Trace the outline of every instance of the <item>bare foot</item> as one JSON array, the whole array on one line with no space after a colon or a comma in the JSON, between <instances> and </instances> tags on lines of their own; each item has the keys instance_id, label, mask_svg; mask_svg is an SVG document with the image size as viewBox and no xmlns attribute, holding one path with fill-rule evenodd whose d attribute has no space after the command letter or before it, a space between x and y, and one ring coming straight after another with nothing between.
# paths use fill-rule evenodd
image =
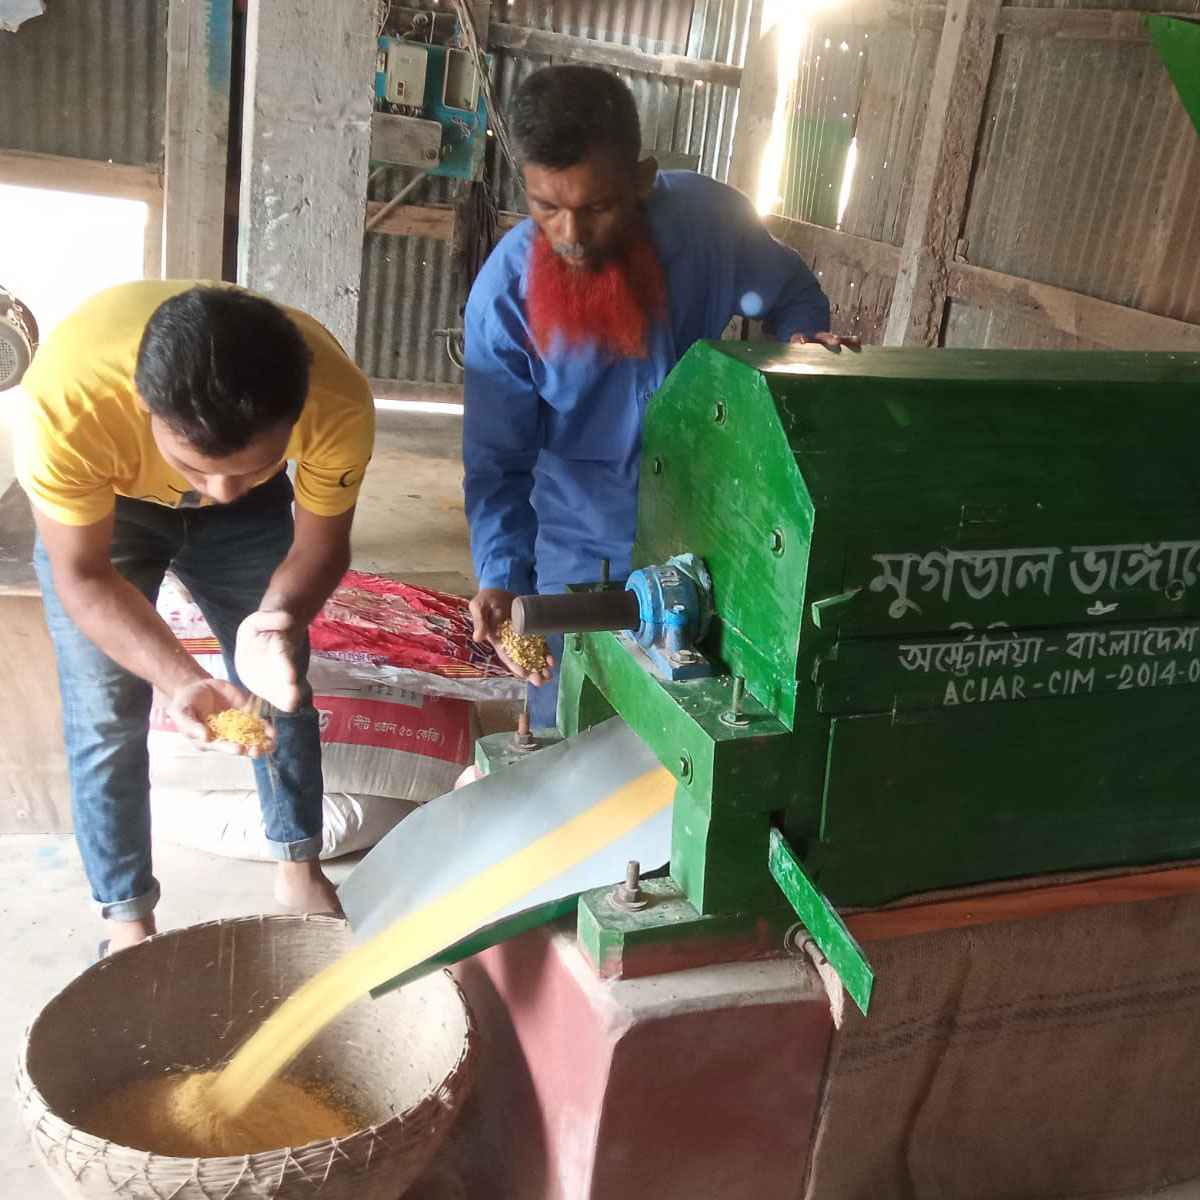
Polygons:
<instances>
[{"instance_id":1,"label":"bare foot","mask_svg":"<svg viewBox=\"0 0 1200 1200\"><path fill-rule=\"evenodd\" d=\"M106 920L105 924L108 935L108 946L107 953L111 954L140 942L158 931L153 913L144 917L132 920Z\"/></svg>"},{"instance_id":2,"label":"bare foot","mask_svg":"<svg viewBox=\"0 0 1200 1200\"><path fill-rule=\"evenodd\" d=\"M302 862L278 862L274 890L274 899L290 913L315 913L343 915L334 885L325 875L319 861L315 859Z\"/></svg>"}]
</instances>

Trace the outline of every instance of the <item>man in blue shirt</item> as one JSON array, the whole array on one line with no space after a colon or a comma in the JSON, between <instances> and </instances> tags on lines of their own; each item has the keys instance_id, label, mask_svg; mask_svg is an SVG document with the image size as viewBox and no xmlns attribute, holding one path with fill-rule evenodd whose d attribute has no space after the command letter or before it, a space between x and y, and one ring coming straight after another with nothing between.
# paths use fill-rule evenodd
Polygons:
<instances>
[{"instance_id":1,"label":"man in blue shirt","mask_svg":"<svg viewBox=\"0 0 1200 1200\"><path fill-rule=\"evenodd\" d=\"M843 340L828 333L829 304L816 279L798 255L770 237L747 200L732 188L691 172L659 171L654 158L641 159L640 128L632 94L613 74L595 68L562 65L536 72L519 88L511 128L522 163L530 216L501 240L473 284L466 310L463 452L465 502L480 590L471 605L477 639L494 641L518 594L562 592L568 584L596 580L606 557L615 580L628 574L634 535L643 417L647 402L688 348L697 340L718 338L735 314L758 319L779 339L839 345ZM557 688L543 687L529 697L533 726L553 725ZM539 687L553 679L553 658L540 671L524 671L501 654L514 673Z\"/></svg>"}]
</instances>

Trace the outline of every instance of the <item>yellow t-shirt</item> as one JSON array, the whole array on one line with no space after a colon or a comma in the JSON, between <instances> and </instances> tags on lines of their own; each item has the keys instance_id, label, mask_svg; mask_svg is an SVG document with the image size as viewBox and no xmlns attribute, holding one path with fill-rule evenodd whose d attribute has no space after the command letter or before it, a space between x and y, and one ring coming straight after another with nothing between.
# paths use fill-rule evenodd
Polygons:
<instances>
[{"instance_id":1,"label":"yellow t-shirt","mask_svg":"<svg viewBox=\"0 0 1200 1200\"><path fill-rule=\"evenodd\" d=\"M150 430L149 416L139 403L133 381L139 344L148 319L163 301L196 285L195 281L144 280L120 285L97 294L61 324L40 347L21 384L26 397L15 422L15 463L17 476L34 505L48 517L63 524L83 526L102 520L113 510L116 494L178 508L185 496L196 502L190 483L162 459ZM312 352L308 397L284 456L296 461L295 492L297 502L315 515L338 515L353 507L373 448L374 409L371 385L326 329L306 313L284 307Z\"/></svg>"}]
</instances>

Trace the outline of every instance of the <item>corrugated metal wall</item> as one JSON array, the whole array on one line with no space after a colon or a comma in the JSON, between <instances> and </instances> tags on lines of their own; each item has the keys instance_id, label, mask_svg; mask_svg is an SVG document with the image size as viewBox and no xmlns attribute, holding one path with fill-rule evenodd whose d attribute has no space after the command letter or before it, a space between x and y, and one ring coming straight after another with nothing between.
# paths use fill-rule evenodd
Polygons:
<instances>
[{"instance_id":1,"label":"corrugated metal wall","mask_svg":"<svg viewBox=\"0 0 1200 1200\"><path fill-rule=\"evenodd\" d=\"M961 246L968 262L1200 323L1200 144L1148 40L1104 41L1010 33L1000 39L989 89ZM780 211L828 224L850 134L857 138L858 165L842 228L849 234L897 245L901 242L938 39L928 13L913 1L912 18L858 25L835 8L815 15L805 45ZM161 163L166 71L166 0L50 0L47 13L0 37L0 147L134 164ZM369 373L386 378L455 383L460 377L433 331L460 324L449 244L373 233L365 241L359 358ZM498 20L741 65L751 0L513 0L494 9ZM738 90L625 73L638 101L648 147L696 155L704 173L727 177ZM985 312L957 302L950 306L945 342L953 345L1076 346L1082 343L1025 316ZM890 303L891 276L817 264L835 307L835 324L878 337ZM524 76L548 60L500 53L495 67L502 100L508 101ZM1106 8L1200 12L1200 0L1099 0ZM501 207L522 209L521 189L490 149ZM451 203L453 184L430 180L413 202ZM372 181L371 197L386 200L407 177L396 170ZM1036 0L1014 0L1013 7L1047 7Z\"/></svg>"},{"instance_id":2,"label":"corrugated metal wall","mask_svg":"<svg viewBox=\"0 0 1200 1200\"><path fill-rule=\"evenodd\" d=\"M166 0L50 0L45 15L25 23L16 34L0 33L0 148L138 164L162 162L166 73ZM461 378L434 331L461 325L449 244L435 240L368 234L364 245L358 360L369 373L382 378L451 383ZM496 20L633 45L651 52L684 53L741 65L751 0L516 0L494 6ZM738 92L736 88L714 87L625 73L637 99L648 147L697 155L702 170L722 178L727 176ZM500 53L496 65L500 96L507 103L526 74L551 60ZM521 189L492 147L490 165L501 208L524 211ZM428 180L411 203L452 203L455 185L449 180ZM371 183L370 198L386 201L413 173L385 171Z\"/></svg>"},{"instance_id":3,"label":"corrugated metal wall","mask_svg":"<svg viewBox=\"0 0 1200 1200\"><path fill-rule=\"evenodd\" d=\"M378 378L444 383L460 382L462 373L451 363L435 330L462 326L448 244L431 240L371 234L366 237L361 297L358 357L366 372ZM494 20L629 45L649 52L683 54L742 65L751 0L515 0L494 7ZM703 172L724 179L728 173L738 89L662 78L641 73L617 72L635 94L646 148L695 155ZM509 103L525 77L553 60L531 54L494 53L494 76L502 103ZM492 140L486 166L501 210L526 211L520 182ZM372 185L371 197L386 200L411 174L389 171ZM454 186L440 180L428 183L416 202L451 203Z\"/></svg>"},{"instance_id":4,"label":"corrugated metal wall","mask_svg":"<svg viewBox=\"0 0 1200 1200\"><path fill-rule=\"evenodd\" d=\"M358 362L370 376L391 380L406 380L430 383L461 383L462 374L448 356L444 338L437 337L435 330L462 327L449 243L429 238L410 238L368 234L364 248L357 354Z\"/></svg>"},{"instance_id":5,"label":"corrugated metal wall","mask_svg":"<svg viewBox=\"0 0 1200 1200\"><path fill-rule=\"evenodd\" d=\"M1148 40L1112 42L1009 36L1001 37L987 99L961 250L968 262L1186 321L1200 323L1200 143L1158 54ZM1044 344L1086 348L1086 344L1068 335L1039 335L1026 318L986 312L957 302L951 305L945 340L947 345L994 346Z\"/></svg>"},{"instance_id":6,"label":"corrugated metal wall","mask_svg":"<svg viewBox=\"0 0 1200 1200\"><path fill-rule=\"evenodd\" d=\"M502 9L505 22L629 45L653 53L685 54L740 66L743 60L751 0L592 0L517 0ZM700 171L721 179L727 178L738 89L701 84L632 72L617 72L634 93L643 127L644 147L698 156ZM525 78L553 60L541 57L503 53L496 55L497 86L502 101L508 104ZM495 181L500 207L524 212L523 196L517 180L494 144L489 153L489 178Z\"/></svg>"},{"instance_id":7,"label":"corrugated metal wall","mask_svg":"<svg viewBox=\"0 0 1200 1200\"><path fill-rule=\"evenodd\" d=\"M639 46L652 51L678 53L687 40L691 23L692 5L675 3L670 0L508 0L493 7L493 19L509 24L573 34L579 36Z\"/></svg>"},{"instance_id":8,"label":"corrugated metal wall","mask_svg":"<svg viewBox=\"0 0 1200 1200\"><path fill-rule=\"evenodd\" d=\"M940 33L924 20L861 23L835 9L814 15L805 34L787 137L777 213L834 229L851 138L856 140L857 160L841 229L858 237L901 245ZM869 341L881 340L895 277L891 272L864 272L832 261L813 264L833 308L832 323L839 332L857 332Z\"/></svg>"},{"instance_id":9,"label":"corrugated metal wall","mask_svg":"<svg viewBox=\"0 0 1200 1200\"><path fill-rule=\"evenodd\" d=\"M816 16L804 40L777 210L783 215L833 227L849 142L856 137L858 154L850 201L844 216L843 230L858 236L901 244L912 184L912 178L938 43L936 30L899 23L863 27L833 11Z\"/></svg>"},{"instance_id":10,"label":"corrugated metal wall","mask_svg":"<svg viewBox=\"0 0 1200 1200\"><path fill-rule=\"evenodd\" d=\"M166 0L50 0L45 14L22 24L15 33L0 32L0 148L135 164L158 164L162 161L166 68Z\"/></svg>"},{"instance_id":11,"label":"corrugated metal wall","mask_svg":"<svg viewBox=\"0 0 1200 1200\"><path fill-rule=\"evenodd\" d=\"M433 383L460 383L462 374L446 354L445 341L434 334L436 330L461 326L450 244L433 238L414 238L368 232L364 244L356 357L361 367L372 377ZM405 202L415 204L452 204L455 198L455 180L429 176ZM370 182L368 198L385 202L419 173L413 169L385 170Z\"/></svg>"},{"instance_id":12,"label":"corrugated metal wall","mask_svg":"<svg viewBox=\"0 0 1200 1200\"><path fill-rule=\"evenodd\" d=\"M959 253L969 263L1184 320L1200 323L1200 142L1149 39L1097 40L1011 32L999 38L986 100ZM915 3L910 20L900 14L887 24L858 27L835 9L816 16L804 44L778 212L832 228L850 134L857 138L857 167L841 229L858 237L901 245L940 32ZM1086 348L1088 344L1023 315L985 311L953 301L944 336L946 345ZM893 275L821 263L819 273L834 306L836 327L880 340L890 304ZM1088 7L1200 11L1200 0L1108 0ZM1034 0L1018 0L1014 7L1049 7ZM1080 7L1065 0L1054 7Z\"/></svg>"}]
</instances>

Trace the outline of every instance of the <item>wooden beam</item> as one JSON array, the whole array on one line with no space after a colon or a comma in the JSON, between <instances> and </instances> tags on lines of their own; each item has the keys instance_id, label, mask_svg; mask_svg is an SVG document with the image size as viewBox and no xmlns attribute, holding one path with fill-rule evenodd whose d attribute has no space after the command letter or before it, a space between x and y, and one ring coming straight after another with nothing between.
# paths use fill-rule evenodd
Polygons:
<instances>
[{"instance_id":1,"label":"wooden beam","mask_svg":"<svg viewBox=\"0 0 1200 1200\"><path fill-rule=\"evenodd\" d=\"M814 27L836 26L840 23L851 23L857 28L879 26L902 26L912 31L940 32L943 27L946 5L933 3L914 3L903 0L844 0L833 8L820 10L813 15Z\"/></svg>"},{"instance_id":2,"label":"wooden beam","mask_svg":"<svg viewBox=\"0 0 1200 1200\"><path fill-rule=\"evenodd\" d=\"M837 333L860 335L866 344L880 344L886 324L891 295L900 259L900 248L890 244L843 233L818 225L773 215L765 219L768 230L779 240L797 250L815 273L829 295L833 307L832 326Z\"/></svg>"},{"instance_id":3,"label":"wooden beam","mask_svg":"<svg viewBox=\"0 0 1200 1200\"><path fill-rule=\"evenodd\" d=\"M1024 315L1053 330L1105 348L1185 352L1200 352L1200 326L1137 308L1117 304L1069 290L960 262L951 262L947 272L947 297L985 309ZM831 230L822 226L773 215L764 220L771 234L799 252L810 266L831 263L865 275L894 275L902 253L899 247Z\"/></svg>"},{"instance_id":4,"label":"wooden beam","mask_svg":"<svg viewBox=\"0 0 1200 1200\"><path fill-rule=\"evenodd\" d=\"M143 237L143 258L142 269L143 279L157 279L167 277L163 268L163 211L161 207L148 207L146 224Z\"/></svg>"},{"instance_id":5,"label":"wooden beam","mask_svg":"<svg viewBox=\"0 0 1200 1200\"><path fill-rule=\"evenodd\" d=\"M1006 6L1001 12L998 29L1001 36L1025 36L1042 39L1048 38L1111 41L1131 41L1148 40L1149 35L1143 23L1141 11L1089 9L1015 8Z\"/></svg>"},{"instance_id":6,"label":"wooden beam","mask_svg":"<svg viewBox=\"0 0 1200 1200\"><path fill-rule=\"evenodd\" d=\"M757 201L760 175L765 151L770 137L778 92L777 32L764 34L762 27L764 0L754 0L750 15L745 66L745 85L739 94L737 117L732 143L729 182L753 202Z\"/></svg>"},{"instance_id":7,"label":"wooden beam","mask_svg":"<svg viewBox=\"0 0 1200 1200\"><path fill-rule=\"evenodd\" d=\"M859 942L877 941L1014 920L1026 920L1054 913L1197 894L1200 890L1200 866L1193 865L1059 885L1036 887L847 915L844 919L849 930Z\"/></svg>"},{"instance_id":8,"label":"wooden beam","mask_svg":"<svg viewBox=\"0 0 1200 1200\"><path fill-rule=\"evenodd\" d=\"M223 251L232 45L232 0L169 0L167 26L167 91L165 129L165 165L162 267L167 278L221 279Z\"/></svg>"},{"instance_id":9,"label":"wooden beam","mask_svg":"<svg viewBox=\"0 0 1200 1200\"><path fill-rule=\"evenodd\" d=\"M454 208L448 205L400 205L386 215L381 222L370 231L374 234L387 234L395 236L426 237L449 242L453 240L454 226ZM498 221L498 233L503 234L526 218L524 214L501 210ZM370 221L384 206L383 202L371 200L366 202L366 220Z\"/></svg>"},{"instance_id":10,"label":"wooden beam","mask_svg":"<svg viewBox=\"0 0 1200 1200\"><path fill-rule=\"evenodd\" d=\"M918 157L900 264L884 339L885 344L937 346L945 310L947 272L962 224L966 195L995 47L1001 0L951 0L946 12Z\"/></svg>"},{"instance_id":11,"label":"wooden beam","mask_svg":"<svg viewBox=\"0 0 1200 1200\"><path fill-rule=\"evenodd\" d=\"M488 48L554 58L565 61L599 65L671 78L736 87L741 87L742 67L673 54L656 55L627 45L492 21L488 30Z\"/></svg>"},{"instance_id":12,"label":"wooden beam","mask_svg":"<svg viewBox=\"0 0 1200 1200\"><path fill-rule=\"evenodd\" d=\"M1016 35L1057 39L1139 41L1149 39L1140 11L1090 8L1015 7L1007 4L1001 9L997 28L999 36ZM903 26L911 30L941 31L946 6L927 3L906 3L902 0L846 0L833 9L816 13L814 20L822 26L851 20L856 27L878 25ZM1161 15L1196 19L1196 13L1174 12Z\"/></svg>"},{"instance_id":13,"label":"wooden beam","mask_svg":"<svg viewBox=\"0 0 1200 1200\"><path fill-rule=\"evenodd\" d=\"M901 249L897 246L836 231L826 227L773 214L765 219L765 224L773 236L799 253L810 267L826 260L865 274L878 274L894 276L900 264Z\"/></svg>"},{"instance_id":14,"label":"wooden beam","mask_svg":"<svg viewBox=\"0 0 1200 1200\"><path fill-rule=\"evenodd\" d=\"M0 182L13 185L113 197L141 201L156 208L162 204L162 180L156 167L120 164L88 159L0 150Z\"/></svg>"},{"instance_id":15,"label":"wooden beam","mask_svg":"<svg viewBox=\"0 0 1200 1200\"><path fill-rule=\"evenodd\" d=\"M250 0L247 21L238 282L263 294L306 311L323 323L344 347L354 348L357 326L368 171L377 10L375 0Z\"/></svg>"},{"instance_id":16,"label":"wooden beam","mask_svg":"<svg viewBox=\"0 0 1200 1200\"><path fill-rule=\"evenodd\" d=\"M999 36L1016 35L1057 39L1139 41L1148 39L1141 11L1089 8L1016 7L1006 4L1000 11L998 29ZM845 0L834 8L815 14L814 20L821 25L850 21L857 27L878 25L903 26L911 30L940 31L943 27L945 6L931 3L907 3L902 0ZM1197 13L1180 11L1161 15L1195 19Z\"/></svg>"},{"instance_id":17,"label":"wooden beam","mask_svg":"<svg viewBox=\"0 0 1200 1200\"><path fill-rule=\"evenodd\" d=\"M454 224L454 209L447 205L399 205L391 211L370 231L374 234L385 234L408 237L425 237L448 242L452 240ZM366 201L366 220L370 220L384 208L384 203L379 201Z\"/></svg>"},{"instance_id":18,"label":"wooden beam","mask_svg":"<svg viewBox=\"0 0 1200 1200\"><path fill-rule=\"evenodd\" d=\"M983 308L1013 312L1031 317L1055 330L1105 348L1134 350L1200 352L1200 325L1109 302L1057 287L963 263L953 263L949 269L948 294L951 298Z\"/></svg>"}]
</instances>

